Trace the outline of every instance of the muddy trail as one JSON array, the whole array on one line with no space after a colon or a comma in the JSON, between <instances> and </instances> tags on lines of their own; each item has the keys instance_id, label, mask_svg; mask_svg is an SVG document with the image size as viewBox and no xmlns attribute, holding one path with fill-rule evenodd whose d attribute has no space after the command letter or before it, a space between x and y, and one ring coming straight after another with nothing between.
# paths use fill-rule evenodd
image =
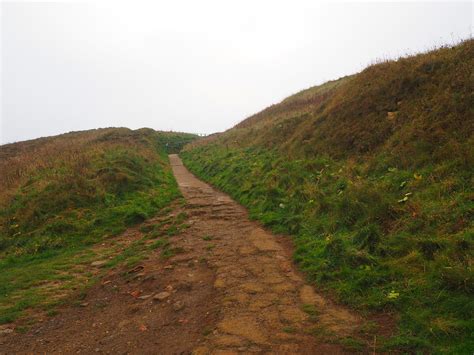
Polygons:
<instances>
[{"instance_id":1,"label":"muddy trail","mask_svg":"<svg viewBox=\"0 0 474 355\"><path fill-rule=\"evenodd\" d=\"M356 332L361 323L361 319L343 307L334 304L316 293L296 270L291 260L291 248L288 239L271 234L255 222L249 220L246 210L227 195L217 191L188 172L177 155L171 155L170 159L175 176L186 201L186 205L174 207L173 215L185 211L189 227L179 234L170 238L173 248L180 251L168 259L163 259L157 250L131 269L114 269L107 272L101 281L87 291L87 296L78 304L61 307L58 315L32 326L26 334L14 333L0 339L0 354L37 353L89 354L93 353L116 354L228 354L251 353L302 354L338 354L347 352L343 347L327 340L317 334L331 334L344 338ZM124 233L130 241L139 236L138 228ZM158 217L145 222L151 224L161 221Z\"/></svg>"}]
</instances>

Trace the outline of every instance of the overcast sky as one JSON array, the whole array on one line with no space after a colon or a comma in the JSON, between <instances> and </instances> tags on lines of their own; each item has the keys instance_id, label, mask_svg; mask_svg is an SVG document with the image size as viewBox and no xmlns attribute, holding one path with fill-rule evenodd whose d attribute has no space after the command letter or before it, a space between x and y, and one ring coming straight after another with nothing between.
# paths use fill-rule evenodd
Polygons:
<instances>
[{"instance_id":1,"label":"overcast sky","mask_svg":"<svg viewBox=\"0 0 474 355\"><path fill-rule=\"evenodd\" d=\"M246 117L302 89L359 71L378 58L392 58L408 53L427 50L441 44L452 43L469 36L472 30L473 10L471 2L335 3L318 3L314 0L230 1L173 1L144 2L137 1L55 2L2 2L0 11L1 31L1 109L0 142L5 143L77 130L113 126L139 127L200 133L210 133L227 129Z\"/></svg>"}]
</instances>

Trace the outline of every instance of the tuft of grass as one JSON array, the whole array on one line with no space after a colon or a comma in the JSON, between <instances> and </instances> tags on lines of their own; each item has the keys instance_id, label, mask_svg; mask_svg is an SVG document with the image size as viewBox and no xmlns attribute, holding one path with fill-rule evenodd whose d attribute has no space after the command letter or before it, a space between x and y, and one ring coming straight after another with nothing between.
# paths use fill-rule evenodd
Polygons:
<instances>
[{"instance_id":1,"label":"tuft of grass","mask_svg":"<svg viewBox=\"0 0 474 355\"><path fill-rule=\"evenodd\" d=\"M48 317L53 317L59 314L60 313L56 310L52 309L50 310L48 310L46 314L47 314Z\"/></svg>"},{"instance_id":2,"label":"tuft of grass","mask_svg":"<svg viewBox=\"0 0 474 355\"><path fill-rule=\"evenodd\" d=\"M212 334L213 330L213 329L209 327L205 327L202 333L204 335L202 336L207 336L211 334Z\"/></svg>"},{"instance_id":3,"label":"tuft of grass","mask_svg":"<svg viewBox=\"0 0 474 355\"><path fill-rule=\"evenodd\" d=\"M314 326L306 330L306 332L312 335L321 341L334 343L335 342L336 342L338 338L336 334L330 331L326 328L321 326Z\"/></svg>"},{"instance_id":4,"label":"tuft of grass","mask_svg":"<svg viewBox=\"0 0 474 355\"><path fill-rule=\"evenodd\" d=\"M169 246L169 241L163 238L161 238L157 240L148 247L152 250L154 250L160 248Z\"/></svg>"},{"instance_id":5,"label":"tuft of grass","mask_svg":"<svg viewBox=\"0 0 474 355\"><path fill-rule=\"evenodd\" d=\"M309 315L310 319L310 320L315 321L317 320L317 317L319 313L315 306L311 304L303 304L302 306L302 310Z\"/></svg>"},{"instance_id":6,"label":"tuft of grass","mask_svg":"<svg viewBox=\"0 0 474 355\"><path fill-rule=\"evenodd\" d=\"M366 344L362 341L358 339L350 337L346 337L341 339L340 340L339 338L338 343L344 346L344 347L352 352L363 353L366 348Z\"/></svg>"},{"instance_id":7,"label":"tuft of grass","mask_svg":"<svg viewBox=\"0 0 474 355\"><path fill-rule=\"evenodd\" d=\"M161 254L161 258L165 260L166 260L176 255L175 251L171 248L169 247L164 247L162 250Z\"/></svg>"},{"instance_id":8,"label":"tuft of grass","mask_svg":"<svg viewBox=\"0 0 474 355\"><path fill-rule=\"evenodd\" d=\"M206 250L210 251L215 248L215 245L213 244L209 244L207 245L206 246Z\"/></svg>"}]
</instances>

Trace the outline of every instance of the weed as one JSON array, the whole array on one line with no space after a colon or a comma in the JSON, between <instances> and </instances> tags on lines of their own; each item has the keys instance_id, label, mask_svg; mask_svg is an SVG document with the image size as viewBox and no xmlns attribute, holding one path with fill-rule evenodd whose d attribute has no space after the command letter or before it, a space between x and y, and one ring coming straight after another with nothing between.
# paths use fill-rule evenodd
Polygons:
<instances>
[{"instance_id":1,"label":"weed","mask_svg":"<svg viewBox=\"0 0 474 355\"><path fill-rule=\"evenodd\" d=\"M30 328L31 327L25 326L17 326L15 329L16 332L20 334L26 334Z\"/></svg>"},{"instance_id":2,"label":"weed","mask_svg":"<svg viewBox=\"0 0 474 355\"><path fill-rule=\"evenodd\" d=\"M204 335L202 336L207 336L211 334L213 331L213 329L209 327L205 327L203 330L202 334Z\"/></svg>"},{"instance_id":3,"label":"weed","mask_svg":"<svg viewBox=\"0 0 474 355\"><path fill-rule=\"evenodd\" d=\"M306 304L302 305L302 310L309 315L310 319L310 320L315 321L317 318L317 316L319 313L314 305L310 304Z\"/></svg>"},{"instance_id":4,"label":"weed","mask_svg":"<svg viewBox=\"0 0 474 355\"><path fill-rule=\"evenodd\" d=\"M210 251L215 248L215 245L213 244L209 244L207 245L206 246L206 250Z\"/></svg>"},{"instance_id":5,"label":"weed","mask_svg":"<svg viewBox=\"0 0 474 355\"><path fill-rule=\"evenodd\" d=\"M287 326L282 328L283 332L287 333L292 334L296 333L297 329L291 326Z\"/></svg>"},{"instance_id":6,"label":"weed","mask_svg":"<svg viewBox=\"0 0 474 355\"><path fill-rule=\"evenodd\" d=\"M334 342L338 339L336 335L325 327L323 326L314 326L306 330L306 332L312 335L321 341L330 342Z\"/></svg>"},{"instance_id":7,"label":"weed","mask_svg":"<svg viewBox=\"0 0 474 355\"><path fill-rule=\"evenodd\" d=\"M46 313L48 317L52 317L57 315L60 313L57 310L51 309L46 312Z\"/></svg>"},{"instance_id":8,"label":"weed","mask_svg":"<svg viewBox=\"0 0 474 355\"><path fill-rule=\"evenodd\" d=\"M174 256L175 254L172 248L166 247L162 250L161 254L161 258L164 260L166 260Z\"/></svg>"},{"instance_id":9,"label":"weed","mask_svg":"<svg viewBox=\"0 0 474 355\"><path fill-rule=\"evenodd\" d=\"M164 247L168 247L170 243L169 242L169 241L163 238L161 238L157 240L148 247L152 250L153 250Z\"/></svg>"}]
</instances>

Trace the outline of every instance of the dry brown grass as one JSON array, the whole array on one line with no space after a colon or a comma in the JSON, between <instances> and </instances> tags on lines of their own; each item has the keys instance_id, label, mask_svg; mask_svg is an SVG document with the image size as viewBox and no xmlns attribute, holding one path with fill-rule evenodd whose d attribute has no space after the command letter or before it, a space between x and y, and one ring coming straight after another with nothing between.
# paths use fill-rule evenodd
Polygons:
<instances>
[{"instance_id":1,"label":"dry brown grass","mask_svg":"<svg viewBox=\"0 0 474 355\"><path fill-rule=\"evenodd\" d=\"M141 139L136 133L125 128L107 128L78 132L74 132L52 137L42 138L0 146L0 206L6 205L19 186L23 185L34 175L43 172L52 178L63 175L63 169L67 169L74 175L79 176L84 173L93 157L114 146L129 147L138 145Z\"/></svg>"},{"instance_id":2,"label":"dry brown grass","mask_svg":"<svg viewBox=\"0 0 474 355\"><path fill-rule=\"evenodd\" d=\"M199 145L216 140L230 147L260 146L279 149L293 156L325 154L335 157L352 157L363 160L378 151L385 150L389 159L400 160L405 167L425 163L431 159L440 160L452 156L469 164L473 163L472 152L474 125L474 79L472 69L474 65L474 40L468 40L454 47L443 47L429 52L389 61L384 60L367 68L360 73L305 90L246 119L230 130L195 143Z\"/></svg>"}]
</instances>

